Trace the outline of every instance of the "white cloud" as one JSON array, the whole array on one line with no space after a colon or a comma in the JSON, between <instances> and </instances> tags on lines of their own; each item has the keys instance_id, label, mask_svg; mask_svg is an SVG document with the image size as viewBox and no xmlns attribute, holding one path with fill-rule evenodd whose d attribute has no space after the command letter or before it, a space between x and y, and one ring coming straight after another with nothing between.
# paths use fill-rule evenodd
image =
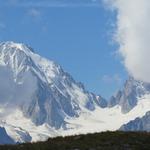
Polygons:
<instances>
[{"instance_id":1,"label":"white cloud","mask_svg":"<svg viewBox=\"0 0 150 150\"><path fill-rule=\"evenodd\" d=\"M33 77L31 73L25 73L24 77L21 79L22 81L21 85L14 81L13 74L14 73L10 71L9 67L1 66L0 67L0 94L1 92L0 99L0 105L2 105L8 107L10 110L11 108L13 109L17 106L18 106L23 103L27 103L30 102L31 98L34 94L37 88L37 82L36 78ZM7 111L8 111L8 109L4 110Z\"/></svg>"},{"instance_id":2,"label":"white cloud","mask_svg":"<svg viewBox=\"0 0 150 150\"><path fill-rule=\"evenodd\" d=\"M110 5L111 3L112 8L116 10L117 12L117 20L116 24L117 26L116 33L116 37L115 37L120 46L119 50L124 59L124 64L127 69L129 73L137 79L142 80L148 82L150 82L150 18L150 0L106 0L104 1L109 2Z\"/></svg>"}]
</instances>

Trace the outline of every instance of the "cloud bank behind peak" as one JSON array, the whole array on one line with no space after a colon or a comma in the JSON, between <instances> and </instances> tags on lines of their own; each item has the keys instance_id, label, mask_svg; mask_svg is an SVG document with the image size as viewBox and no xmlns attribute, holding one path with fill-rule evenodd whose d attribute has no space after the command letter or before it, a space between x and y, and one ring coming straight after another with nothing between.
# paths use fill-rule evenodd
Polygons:
<instances>
[{"instance_id":1,"label":"cloud bank behind peak","mask_svg":"<svg viewBox=\"0 0 150 150\"><path fill-rule=\"evenodd\" d=\"M110 4L111 8L117 12L116 25L115 40L118 42L119 46L119 51L123 57L125 67L126 67L130 75L134 76L135 78L146 82L150 82L150 30L150 18L149 20L150 12L150 1L148 0L103 0L109 4Z\"/></svg>"}]
</instances>

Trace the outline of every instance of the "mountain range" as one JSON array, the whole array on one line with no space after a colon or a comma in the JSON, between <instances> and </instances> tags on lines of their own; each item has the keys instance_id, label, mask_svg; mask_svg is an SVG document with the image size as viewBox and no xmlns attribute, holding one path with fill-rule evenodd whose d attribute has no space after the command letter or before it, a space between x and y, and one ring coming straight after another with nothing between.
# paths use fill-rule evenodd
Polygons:
<instances>
[{"instance_id":1,"label":"mountain range","mask_svg":"<svg viewBox=\"0 0 150 150\"><path fill-rule=\"evenodd\" d=\"M75 81L71 75L63 70L62 67L54 62L42 57L36 53L31 47L24 44L12 42L4 42L0 44L0 123L0 144L9 144L26 142L41 141L45 140L49 137L64 136L69 135L90 133L95 132L121 130L127 131L130 130L142 130L149 131L149 127L150 121L149 117L150 105L150 84L135 80L133 77L129 77L122 89L119 90L116 95L112 96L108 101L100 95L97 95L86 90L83 84Z\"/></svg>"}]
</instances>

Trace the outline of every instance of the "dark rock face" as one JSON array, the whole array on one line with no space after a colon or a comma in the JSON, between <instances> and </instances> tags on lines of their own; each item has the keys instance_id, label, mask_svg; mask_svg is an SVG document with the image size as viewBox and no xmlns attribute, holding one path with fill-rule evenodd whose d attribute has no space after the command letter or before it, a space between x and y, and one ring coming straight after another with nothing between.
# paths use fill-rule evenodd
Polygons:
<instances>
[{"instance_id":1,"label":"dark rock face","mask_svg":"<svg viewBox=\"0 0 150 150\"><path fill-rule=\"evenodd\" d=\"M148 112L141 118L139 118L139 117L134 120L133 120L126 124L122 126L121 126L120 130L125 131L146 131L150 132L150 111Z\"/></svg>"},{"instance_id":2,"label":"dark rock face","mask_svg":"<svg viewBox=\"0 0 150 150\"><path fill-rule=\"evenodd\" d=\"M5 129L6 128L0 127L0 145L9 144L15 144L15 143L8 135Z\"/></svg>"},{"instance_id":3,"label":"dark rock face","mask_svg":"<svg viewBox=\"0 0 150 150\"><path fill-rule=\"evenodd\" d=\"M108 104L107 101L107 100L100 96L98 96L98 105L103 108L106 108Z\"/></svg>"},{"instance_id":4,"label":"dark rock face","mask_svg":"<svg viewBox=\"0 0 150 150\"><path fill-rule=\"evenodd\" d=\"M118 104L119 104L120 99L122 95L122 91L118 91L116 95L117 96L112 96L108 102L108 107L112 107Z\"/></svg>"}]
</instances>

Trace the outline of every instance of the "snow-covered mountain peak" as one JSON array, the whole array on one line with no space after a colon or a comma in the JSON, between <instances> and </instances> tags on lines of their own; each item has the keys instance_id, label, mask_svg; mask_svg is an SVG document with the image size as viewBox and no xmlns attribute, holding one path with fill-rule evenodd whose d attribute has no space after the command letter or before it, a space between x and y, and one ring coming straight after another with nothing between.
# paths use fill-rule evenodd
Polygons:
<instances>
[{"instance_id":1,"label":"snow-covered mountain peak","mask_svg":"<svg viewBox=\"0 0 150 150\"><path fill-rule=\"evenodd\" d=\"M35 52L32 50L34 49L32 49L28 46L24 44L20 43L16 43L12 41L6 41L8 42L4 42L0 43L1 50L5 50L12 49L19 50L25 52L26 54Z\"/></svg>"},{"instance_id":2,"label":"snow-covered mountain peak","mask_svg":"<svg viewBox=\"0 0 150 150\"><path fill-rule=\"evenodd\" d=\"M133 109L137 104L140 97L142 97L147 94L150 94L150 84L148 83L147 83L137 80L130 76L126 81L121 91L120 89L114 97L113 95L109 101L109 102L108 106L112 107L118 104L121 106L122 110L123 113L127 113Z\"/></svg>"},{"instance_id":3,"label":"snow-covered mountain peak","mask_svg":"<svg viewBox=\"0 0 150 150\"><path fill-rule=\"evenodd\" d=\"M0 97L5 102L10 103L12 102L19 106L23 112L24 115L29 118L37 125L42 125L43 123L47 123L55 128L59 128L66 125L64 118L69 117L77 117L81 113L86 110L93 110L97 107L106 107L107 103L104 99L86 91L84 87L81 83L76 82L67 72L63 71L62 67L54 62L42 57L39 55L33 52L31 48L25 45L12 42L6 42L1 44L0 45L0 81L4 82L2 87L0 87L0 93L5 93Z\"/></svg>"},{"instance_id":4,"label":"snow-covered mountain peak","mask_svg":"<svg viewBox=\"0 0 150 150\"><path fill-rule=\"evenodd\" d=\"M47 84L53 84L57 81L59 80L60 82L63 80L65 82L69 81L68 80L72 82L75 82L71 76L67 73L63 71L62 67L54 62L43 57L35 53L34 52L32 48L26 45L21 43L17 43L10 41L6 42L0 43L0 67L4 66L5 67L12 71L15 77L13 78L17 78L26 73L29 72L34 76L41 80Z\"/></svg>"},{"instance_id":5,"label":"snow-covered mountain peak","mask_svg":"<svg viewBox=\"0 0 150 150\"><path fill-rule=\"evenodd\" d=\"M12 69L13 72L15 72L15 76L17 76L21 73L23 73L29 71L35 74L36 74L36 76L45 82L47 82L51 83L52 78L53 78L59 75L60 74L62 74L62 68L58 65L52 61L46 59L42 57L35 53L34 52L32 48L26 45L21 43L16 43L11 41L9 42L4 42L0 44L0 65L5 66L6 66Z\"/></svg>"},{"instance_id":6,"label":"snow-covered mountain peak","mask_svg":"<svg viewBox=\"0 0 150 150\"><path fill-rule=\"evenodd\" d=\"M16 69L20 67L20 66L32 64L31 61L31 57L33 54L33 53L29 48L29 47L23 44L19 43L15 43L11 41L9 42L10 41L6 42L0 43L0 64L3 65L11 67L14 69ZM16 68L13 68L14 67Z\"/></svg>"}]
</instances>

